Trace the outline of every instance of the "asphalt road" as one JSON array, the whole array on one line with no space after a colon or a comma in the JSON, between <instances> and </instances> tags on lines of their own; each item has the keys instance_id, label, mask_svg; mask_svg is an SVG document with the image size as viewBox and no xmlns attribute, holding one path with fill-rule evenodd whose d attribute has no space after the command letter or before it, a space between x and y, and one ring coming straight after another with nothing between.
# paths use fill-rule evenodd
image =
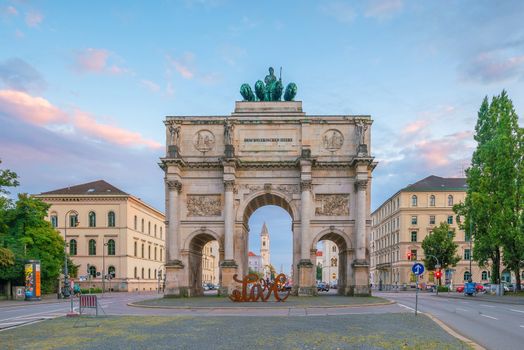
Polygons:
<instances>
[{"instance_id":1,"label":"asphalt road","mask_svg":"<svg viewBox=\"0 0 524 350\"><path fill-rule=\"evenodd\" d=\"M444 297L426 293L419 293L418 310L423 312L430 313L463 335L473 340L488 349L522 349L524 342L524 305L519 305L488 302L471 297L466 300ZM373 295L396 301L399 305L413 312L415 307L415 293L381 293L377 292Z\"/></svg>"}]
</instances>

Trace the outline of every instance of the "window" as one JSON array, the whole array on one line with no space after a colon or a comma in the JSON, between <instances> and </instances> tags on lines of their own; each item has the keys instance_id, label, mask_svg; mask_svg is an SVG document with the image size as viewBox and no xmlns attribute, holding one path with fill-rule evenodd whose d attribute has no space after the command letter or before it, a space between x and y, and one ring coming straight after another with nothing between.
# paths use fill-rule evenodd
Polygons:
<instances>
[{"instance_id":1,"label":"window","mask_svg":"<svg viewBox=\"0 0 524 350\"><path fill-rule=\"evenodd\" d=\"M148 279L151 279L151 269L148 269Z\"/></svg>"},{"instance_id":2,"label":"window","mask_svg":"<svg viewBox=\"0 0 524 350\"><path fill-rule=\"evenodd\" d=\"M53 228L57 228L58 226L58 216L56 214L52 214L50 218L51 224Z\"/></svg>"},{"instance_id":3,"label":"window","mask_svg":"<svg viewBox=\"0 0 524 350\"><path fill-rule=\"evenodd\" d=\"M134 278L138 278L137 267L134 267Z\"/></svg>"},{"instance_id":4,"label":"window","mask_svg":"<svg viewBox=\"0 0 524 350\"><path fill-rule=\"evenodd\" d=\"M454 232L452 231L448 231L448 237L450 238L454 237Z\"/></svg>"},{"instance_id":5,"label":"window","mask_svg":"<svg viewBox=\"0 0 524 350\"><path fill-rule=\"evenodd\" d=\"M453 224L453 215L452 217L451 215L447 217L447 223L449 224Z\"/></svg>"},{"instance_id":6,"label":"window","mask_svg":"<svg viewBox=\"0 0 524 350\"><path fill-rule=\"evenodd\" d=\"M142 244L141 247L141 257L144 258L144 244Z\"/></svg>"},{"instance_id":7,"label":"window","mask_svg":"<svg viewBox=\"0 0 524 350\"><path fill-rule=\"evenodd\" d=\"M417 216L412 216L411 219L411 224L413 225L417 225Z\"/></svg>"},{"instance_id":8,"label":"window","mask_svg":"<svg viewBox=\"0 0 524 350\"><path fill-rule=\"evenodd\" d=\"M134 219L134 230L137 230L137 217L135 214Z\"/></svg>"},{"instance_id":9,"label":"window","mask_svg":"<svg viewBox=\"0 0 524 350\"><path fill-rule=\"evenodd\" d=\"M75 239L71 239L69 243L69 252L70 256L76 256L77 254L77 241Z\"/></svg>"},{"instance_id":10,"label":"window","mask_svg":"<svg viewBox=\"0 0 524 350\"><path fill-rule=\"evenodd\" d=\"M145 275L144 272L144 268L142 268L141 273L141 277L143 280Z\"/></svg>"},{"instance_id":11,"label":"window","mask_svg":"<svg viewBox=\"0 0 524 350\"><path fill-rule=\"evenodd\" d=\"M88 217L89 227L96 227L96 215L92 210L90 213L89 211Z\"/></svg>"},{"instance_id":12,"label":"window","mask_svg":"<svg viewBox=\"0 0 524 350\"><path fill-rule=\"evenodd\" d=\"M89 275L93 278L96 278L97 270L96 272L96 267L91 265L88 270Z\"/></svg>"},{"instance_id":13,"label":"window","mask_svg":"<svg viewBox=\"0 0 524 350\"><path fill-rule=\"evenodd\" d=\"M160 259L162 262L163 258L163 250L164 249L160 248Z\"/></svg>"},{"instance_id":14,"label":"window","mask_svg":"<svg viewBox=\"0 0 524 350\"><path fill-rule=\"evenodd\" d=\"M151 232L151 222L148 222L148 233L150 236Z\"/></svg>"},{"instance_id":15,"label":"window","mask_svg":"<svg viewBox=\"0 0 524 350\"><path fill-rule=\"evenodd\" d=\"M412 231L411 234L411 242L417 242L417 231Z\"/></svg>"},{"instance_id":16,"label":"window","mask_svg":"<svg viewBox=\"0 0 524 350\"><path fill-rule=\"evenodd\" d=\"M331 261L331 265L332 267L336 267L337 265L337 258L332 258Z\"/></svg>"},{"instance_id":17,"label":"window","mask_svg":"<svg viewBox=\"0 0 524 350\"><path fill-rule=\"evenodd\" d=\"M435 205L435 197L436 196L432 195L430 197L430 206L434 207Z\"/></svg>"},{"instance_id":18,"label":"window","mask_svg":"<svg viewBox=\"0 0 524 350\"><path fill-rule=\"evenodd\" d=\"M154 279L156 275L157 277L157 271L155 268L153 277Z\"/></svg>"},{"instance_id":19,"label":"window","mask_svg":"<svg viewBox=\"0 0 524 350\"><path fill-rule=\"evenodd\" d=\"M149 244L148 249L148 259L151 259L151 247Z\"/></svg>"},{"instance_id":20,"label":"window","mask_svg":"<svg viewBox=\"0 0 524 350\"><path fill-rule=\"evenodd\" d=\"M114 266L109 266L108 271L109 278L111 279L115 278L116 274L116 271Z\"/></svg>"},{"instance_id":21,"label":"window","mask_svg":"<svg viewBox=\"0 0 524 350\"><path fill-rule=\"evenodd\" d=\"M430 225L434 225L435 223L435 217L434 215L430 215L429 219L429 223Z\"/></svg>"},{"instance_id":22,"label":"window","mask_svg":"<svg viewBox=\"0 0 524 350\"><path fill-rule=\"evenodd\" d=\"M141 219L141 231L143 234L144 230L144 219Z\"/></svg>"},{"instance_id":23,"label":"window","mask_svg":"<svg viewBox=\"0 0 524 350\"><path fill-rule=\"evenodd\" d=\"M135 240L134 245L134 255L136 258L137 254L137 243Z\"/></svg>"},{"instance_id":24,"label":"window","mask_svg":"<svg viewBox=\"0 0 524 350\"><path fill-rule=\"evenodd\" d=\"M108 255L113 255L113 257L116 253L116 245L114 240L112 239L110 239L107 243Z\"/></svg>"},{"instance_id":25,"label":"window","mask_svg":"<svg viewBox=\"0 0 524 350\"><path fill-rule=\"evenodd\" d=\"M465 241L468 242L471 240L471 236L470 232L466 231L465 234Z\"/></svg>"},{"instance_id":26,"label":"window","mask_svg":"<svg viewBox=\"0 0 524 350\"><path fill-rule=\"evenodd\" d=\"M482 271L481 277L482 275L482 280L487 280L488 278L488 276L487 271ZM523 275L524 277L524 273L523 271Z\"/></svg>"},{"instance_id":27,"label":"window","mask_svg":"<svg viewBox=\"0 0 524 350\"><path fill-rule=\"evenodd\" d=\"M77 227L78 225L78 215L76 214L72 214L69 216L70 226L71 227Z\"/></svg>"},{"instance_id":28,"label":"window","mask_svg":"<svg viewBox=\"0 0 524 350\"><path fill-rule=\"evenodd\" d=\"M263 242L263 246L265 247L266 246L266 242L264 240Z\"/></svg>"},{"instance_id":29,"label":"window","mask_svg":"<svg viewBox=\"0 0 524 350\"><path fill-rule=\"evenodd\" d=\"M452 195L448 195L448 206L453 206L453 197Z\"/></svg>"},{"instance_id":30,"label":"window","mask_svg":"<svg viewBox=\"0 0 524 350\"><path fill-rule=\"evenodd\" d=\"M470 249L465 249L464 252L464 260L470 260L471 256L470 251Z\"/></svg>"},{"instance_id":31,"label":"window","mask_svg":"<svg viewBox=\"0 0 524 350\"><path fill-rule=\"evenodd\" d=\"M336 246L333 246L332 248L332 252L336 252Z\"/></svg>"},{"instance_id":32,"label":"window","mask_svg":"<svg viewBox=\"0 0 524 350\"><path fill-rule=\"evenodd\" d=\"M88 244L89 250L89 255L96 255L96 241L94 239L90 239Z\"/></svg>"},{"instance_id":33,"label":"window","mask_svg":"<svg viewBox=\"0 0 524 350\"><path fill-rule=\"evenodd\" d=\"M154 250L154 260L157 260L157 247L155 247Z\"/></svg>"},{"instance_id":34,"label":"window","mask_svg":"<svg viewBox=\"0 0 524 350\"><path fill-rule=\"evenodd\" d=\"M162 227L160 227L160 239L162 239Z\"/></svg>"},{"instance_id":35,"label":"window","mask_svg":"<svg viewBox=\"0 0 524 350\"><path fill-rule=\"evenodd\" d=\"M416 261L417 259L417 251L416 249L412 249L411 252L411 260Z\"/></svg>"},{"instance_id":36,"label":"window","mask_svg":"<svg viewBox=\"0 0 524 350\"><path fill-rule=\"evenodd\" d=\"M418 204L417 196L415 195L414 194L411 198L411 205L414 207L416 207Z\"/></svg>"},{"instance_id":37,"label":"window","mask_svg":"<svg viewBox=\"0 0 524 350\"><path fill-rule=\"evenodd\" d=\"M115 213L112 211L111 210L108 214L108 227L115 227Z\"/></svg>"},{"instance_id":38,"label":"window","mask_svg":"<svg viewBox=\"0 0 524 350\"><path fill-rule=\"evenodd\" d=\"M471 273L469 271L465 271L464 274L464 281L469 281L471 278Z\"/></svg>"},{"instance_id":39,"label":"window","mask_svg":"<svg viewBox=\"0 0 524 350\"><path fill-rule=\"evenodd\" d=\"M155 223L154 228L154 235L156 238L157 234L157 226Z\"/></svg>"}]
</instances>

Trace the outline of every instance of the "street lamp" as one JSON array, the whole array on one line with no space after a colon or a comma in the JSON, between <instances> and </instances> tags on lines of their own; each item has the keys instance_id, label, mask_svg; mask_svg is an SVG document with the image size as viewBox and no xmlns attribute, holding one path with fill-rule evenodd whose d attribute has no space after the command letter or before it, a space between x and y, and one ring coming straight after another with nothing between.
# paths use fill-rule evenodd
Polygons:
<instances>
[{"instance_id":1,"label":"street lamp","mask_svg":"<svg viewBox=\"0 0 524 350\"><path fill-rule=\"evenodd\" d=\"M108 245L108 243L107 242L103 242L103 248L102 246L103 254L103 263L102 280L102 294L106 293L105 292L105 278L106 274L105 265L105 250Z\"/></svg>"},{"instance_id":2,"label":"street lamp","mask_svg":"<svg viewBox=\"0 0 524 350\"><path fill-rule=\"evenodd\" d=\"M70 222L71 227L77 227L79 223L78 218L78 213L74 209L68 210L65 215L64 222L64 239L65 243L64 248L64 287L63 294L64 298L70 297L71 293L70 292L69 279L68 272L67 249L68 244L67 243L67 219L70 213L75 213L75 217L74 221ZM71 312L73 312L73 308L71 304Z\"/></svg>"}]
</instances>

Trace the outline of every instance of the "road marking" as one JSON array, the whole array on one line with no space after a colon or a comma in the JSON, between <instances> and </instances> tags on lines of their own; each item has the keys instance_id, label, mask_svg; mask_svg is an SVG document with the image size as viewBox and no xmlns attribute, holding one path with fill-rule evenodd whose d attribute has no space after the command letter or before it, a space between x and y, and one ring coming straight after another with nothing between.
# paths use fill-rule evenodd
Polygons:
<instances>
[{"instance_id":1,"label":"road marking","mask_svg":"<svg viewBox=\"0 0 524 350\"><path fill-rule=\"evenodd\" d=\"M520 310L512 309L508 309L511 311L522 313L524 313L524 311Z\"/></svg>"},{"instance_id":2,"label":"road marking","mask_svg":"<svg viewBox=\"0 0 524 350\"><path fill-rule=\"evenodd\" d=\"M67 311L63 309L53 309L55 310L50 310L42 312L30 314L13 317L8 318L4 319L0 319L0 322L15 319L24 318L28 318L36 315L47 314L58 311L65 311L63 312Z\"/></svg>"},{"instance_id":3,"label":"road marking","mask_svg":"<svg viewBox=\"0 0 524 350\"><path fill-rule=\"evenodd\" d=\"M524 328L524 325L520 325L521 328Z\"/></svg>"},{"instance_id":4,"label":"road marking","mask_svg":"<svg viewBox=\"0 0 524 350\"><path fill-rule=\"evenodd\" d=\"M465 311L465 312L469 312L469 310L464 309L460 308L456 308L456 310Z\"/></svg>"},{"instance_id":5,"label":"road marking","mask_svg":"<svg viewBox=\"0 0 524 350\"><path fill-rule=\"evenodd\" d=\"M481 316L492 319L497 320L499 319L488 315L482 314L481 315Z\"/></svg>"},{"instance_id":6,"label":"road marking","mask_svg":"<svg viewBox=\"0 0 524 350\"><path fill-rule=\"evenodd\" d=\"M398 303L399 306L403 307L412 311L415 311L415 309L402 304Z\"/></svg>"},{"instance_id":7,"label":"road marking","mask_svg":"<svg viewBox=\"0 0 524 350\"><path fill-rule=\"evenodd\" d=\"M489 308L493 308L496 307L492 305L480 304L480 306L489 307Z\"/></svg>"}]
</instances>

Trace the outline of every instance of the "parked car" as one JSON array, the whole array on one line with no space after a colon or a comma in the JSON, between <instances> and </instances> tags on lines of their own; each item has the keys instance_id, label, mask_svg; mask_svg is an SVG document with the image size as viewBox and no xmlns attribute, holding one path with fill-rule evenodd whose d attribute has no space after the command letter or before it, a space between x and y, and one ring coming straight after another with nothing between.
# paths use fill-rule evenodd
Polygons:
<instances>
[{"instance_id":1,"label":"parked car","mask_svg":"<svg viewBox=\"0 0 524 350\"><path fill-rule=\"evenodd\" d=\"M329 285L329 287L333 289L337 289L338 287L337 282L331 282Z\"/></svg>"},{"instance_id":2,"label":"parked car","mask_svg":"<svg viewBox=\"0 0 524 350\"><path fill-rule=\"evenodd\" d=\"M460 286L456 286L456 292L461 293L465 292L464 291L464 285L458 285Z\"/></svg>"},{"instance_id":3,"label":"parked car","mask_svg":"<svg viewBox=\"0 0 524 350\"><path fill-rule=\"evenodd\" d=\"M477 293L481 292L485 292L486 291L485 287L481 284L477 283L475 286L475 289ZM456 292L461 293L465 292L464 291L464 285L458 285L460 286L456 286Z\"/></svg>"},{"instance_id":4,"label":"parked car","mask_svg":"<svg viewBox=\"0 0 524 350\"><path fill-rule=\"evenodd\" d=\"M317 284L317 291L329 291L329 285L327 283L321 282Z\"/></svg>"}]
</instances>

